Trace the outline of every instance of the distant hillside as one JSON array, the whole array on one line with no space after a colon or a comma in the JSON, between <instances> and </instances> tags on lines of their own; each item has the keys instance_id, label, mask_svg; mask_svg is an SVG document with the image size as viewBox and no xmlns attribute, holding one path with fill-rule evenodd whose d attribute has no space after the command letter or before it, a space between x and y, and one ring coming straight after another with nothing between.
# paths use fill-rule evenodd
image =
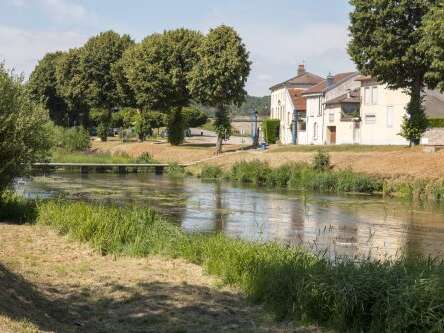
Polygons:
<instances>
[{"instance_id":1,"label":"distant hillside","mask_svg":"<svg viewBox=\"0 0 444 333\"><path fill-rule=\"evenodd\" d=\"M254 108L258 113L258 115L263 116L268 116L270 112L270 106L271 100L270 96L259 97L251 96L247 96L245 102L239 107L231 106L230 109L233 116L250 116ZM214 116L215 109L211 108L201 105L196 106L210 116Z\"/></svg>"}]
</instances>

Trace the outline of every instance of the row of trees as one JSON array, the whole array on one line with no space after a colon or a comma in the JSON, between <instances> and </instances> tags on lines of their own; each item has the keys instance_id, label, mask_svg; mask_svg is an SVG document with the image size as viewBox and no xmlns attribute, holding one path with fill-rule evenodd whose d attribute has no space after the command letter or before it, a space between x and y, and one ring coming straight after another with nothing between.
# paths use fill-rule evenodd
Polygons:
<instances>
[{"instance_id":1,"label":"row of trees","mask_svg":"<svg viewBox=\"0 0 444 333\"><path fill-rule=\"evenodd\" d=\"M246 97L245 84L250 71L249 55L240 37L232 27L220 26L204 35L197 31L185 29L178 29L150 35L139 43L135 43L128 35L120 35L112 31L107 31L89 39L83 47L63 52L49 53L40 61L31 75L28 85L34 99L44 104L49 111L50 117L56 124L64 126L82 125L87 128L93 123L98 125L98 134L105 139L109 127L117 122L123 123L136 120L137 127L144 130L138 132L141 140L154 128L168 126L169 142L175 145L181 144L184 139L184 129L193 122L202 121L203 116L189 107L193 101L217 109L215 123L218 134L217 152L221 151L222 140L231 130L228 107L233 104L240 105Z\"/></svg>"},{"instance_id":2,"label":"row of trees","mask_svg":"<svg viewBox=\"0 0 444 333\"><path fill-rule=\"evenodd\" d=\"M407 116L404 121L401 134L413 144L418 144L422 135L427 127L427 120L423 106L423 93L425 88L444 90L444 3L440 0L349 0L354 9L351 16L349 53L362 73L369 75L395 89L404 89L410 96L410 101L407 107Z\"/></svg>"}]
</instances>

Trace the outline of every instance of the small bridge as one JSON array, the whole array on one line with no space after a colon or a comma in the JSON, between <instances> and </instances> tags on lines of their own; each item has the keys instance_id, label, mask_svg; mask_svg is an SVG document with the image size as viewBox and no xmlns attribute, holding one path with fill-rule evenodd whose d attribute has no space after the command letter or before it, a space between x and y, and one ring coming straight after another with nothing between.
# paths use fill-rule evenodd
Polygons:
<instances>
[{"instance_id":1,"label":"small bridge","mask_svg":"<svg viewBox=\"0 0 444 333\"><path fill-rule=\"evenodd\" d=\"M167 164L121 164L99 163L57 163L49 162L47 163L35 163L32 165L34 169L39 169L43 171L50 171L60 169L67 169L71 170L76 169L85 174L91 172L103 173L106 172L112 172L124 174L127 173L132 172L136 173L140 170L154 170L156 174L162 174L169 165ZM180 167L184 167L189 166L186 164L179 164Z\"/></svg>"}]
</instances>

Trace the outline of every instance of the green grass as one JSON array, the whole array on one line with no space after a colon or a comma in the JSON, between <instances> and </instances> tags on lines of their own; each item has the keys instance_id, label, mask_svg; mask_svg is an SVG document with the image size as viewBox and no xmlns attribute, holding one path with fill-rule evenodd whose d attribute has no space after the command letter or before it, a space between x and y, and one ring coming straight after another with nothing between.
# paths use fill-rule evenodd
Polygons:
<instances>
[{"instance_id":1,"label":"green grass","mask_svg":"<svg viewBox=\"0 0 444 333\"><path fill-rule=\"evenodd\" d=\"M257 185L277 187L285 187L291 189L303 191L324 192L332 192L345 193L349 192L360 193L374 193L383 191L383 182L381 179L362 174L355 173L349 170L338 171L324 170L317 170L305 163L289 163L273 169L265 162L256 160L249 162L244 161L234 164L227 176L231 180L243 183L251 183Z\"/></svg>"},{"instance_id":2,"label":"green grass","mask_svg":"<svg viewBox=\"0 0 444 333\"><path fill-rule=\"evenodd\" d=\"M323 150L327 152L358 152L381 151L395 151L403 149L408 146L402 146L388 145L384 146L376 145L378 146L366 145L358 145L346 144L344 145L331 145L323 146ZM273 147L274 148L268 151L271 153L294 152L315 152L319 150L319 146L313 145L285 145L281 146Z\"/></svg>"},{"instance_id":3,"label":"green grass","mask_svg":"<svg viewBox=\"0 0 444 333\"><path fill-rule=\"evenodd\" d=\"M0 192L0 222L12 222L21 224L24 223L29 223L35 221L37 214L36 206L34 201L29 201L22 197L10 191L5 191L4 193Z\"/></svg>"},{"instance_id":4,"label":"green grass","mask_svg":"<svg viewBox=\"0 0 444 333\"><path fill-rule=\"evenodd\" d=\"M88 163L117 164L145 163L157 163L148 153L143 154L137 158L132 157L127 154L123 153L116 154L104 153L95 153L86 151L84 152L79 151L69 152L61 149L53 150L51 161L59 163Z\"/></svg>"},{"instance_id":5,"label":"green grass","mask_svg":"<svg viewBox=\"0 0 444 333\"><path fill-rule=\"evenodd\" d=\"M343 331L370 332L442 332L444 328L444 264L440 261L423 258L404 258L394 261L383 262L366 260L355 262L348 260L332 260L312 254L301 248L275 244L256 244L228 238L222 235L188 235L172 224L167 223L151 209L109 207L87 203L45 202L38 205L38 223L56 228L60 233L89 244L102 253L142 256L157 254L172 257L179 257L203 266L209 273L221 277L225 283L239 287L254 301L263 304L280 319L300 321L306 323L315 323Z\"/></svg>"}]
</instances>

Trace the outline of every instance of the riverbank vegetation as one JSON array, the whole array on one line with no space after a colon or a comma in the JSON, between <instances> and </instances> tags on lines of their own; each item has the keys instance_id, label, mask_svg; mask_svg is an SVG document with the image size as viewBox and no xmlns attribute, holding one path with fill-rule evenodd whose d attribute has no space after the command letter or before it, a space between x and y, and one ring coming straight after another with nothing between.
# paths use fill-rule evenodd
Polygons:
<instances>
[{"instance_id":1,"label":"riverbank vegetation","mask_svg":"<svg viewBox=\"0 0 444 333\"><path fill-rule=\"evenodd\" d=\"M273 169L267 162L257 160L236 162L229 170L225 171L219 167L211 165L202 166L199 176L204 180L227 180L235 182L263 186L284 188L299 191L334 193L355 193L378 194L411 200L422 201L440 202L444 200L444 179L439 180L435 179L426 180L422 179L374 176L355 172L349 169L341 170L331 170L328 153L320 152L314 155L312 163L296 162L288 163Z\"/></svg>"},{"instance_id":2,"label":"riverbank vegetation","mask_svg":"<svg viewBox=\"0 0 444 333\"><path fill-rule=\"evenodd\" d=\"M358 262L350 260L331 260L322 256L314 255L301 248L274 244L256 244L228 238L222 235L188 235L172 224L166 222L152 210L140 208L122 208L83 203L47 202L37 205L38 214L37 223L51 226L60 232L80 241L88 243L100 253L135 256L161 255L174 258L179 257L203 266L210 273L221 277L226 284L238 286L255 302L263 303L280 319L289 319L297 321L316 323L344 331L348 330L382 332L442 331L444 327L442 319L444 315L444 264L440 261L422 258L405 258L384 262L365 260Z\"/></svg>"},{"instance_id":3,"label":"riverbank vegetation","mask_svg":"<svg viewBox=\"0 0 444 333\"><path fill-rule=\"evenodd\" d=\"M104 152L96 153L98 152L83 152L75 151L71 152L60 149L56 149L52 151L51 162L64 163L87 163L110 164L153 164L158 162L148 153L144 153L137 157L133 157L123 152L113 154Z\"/></svg>"}]
</instances>

